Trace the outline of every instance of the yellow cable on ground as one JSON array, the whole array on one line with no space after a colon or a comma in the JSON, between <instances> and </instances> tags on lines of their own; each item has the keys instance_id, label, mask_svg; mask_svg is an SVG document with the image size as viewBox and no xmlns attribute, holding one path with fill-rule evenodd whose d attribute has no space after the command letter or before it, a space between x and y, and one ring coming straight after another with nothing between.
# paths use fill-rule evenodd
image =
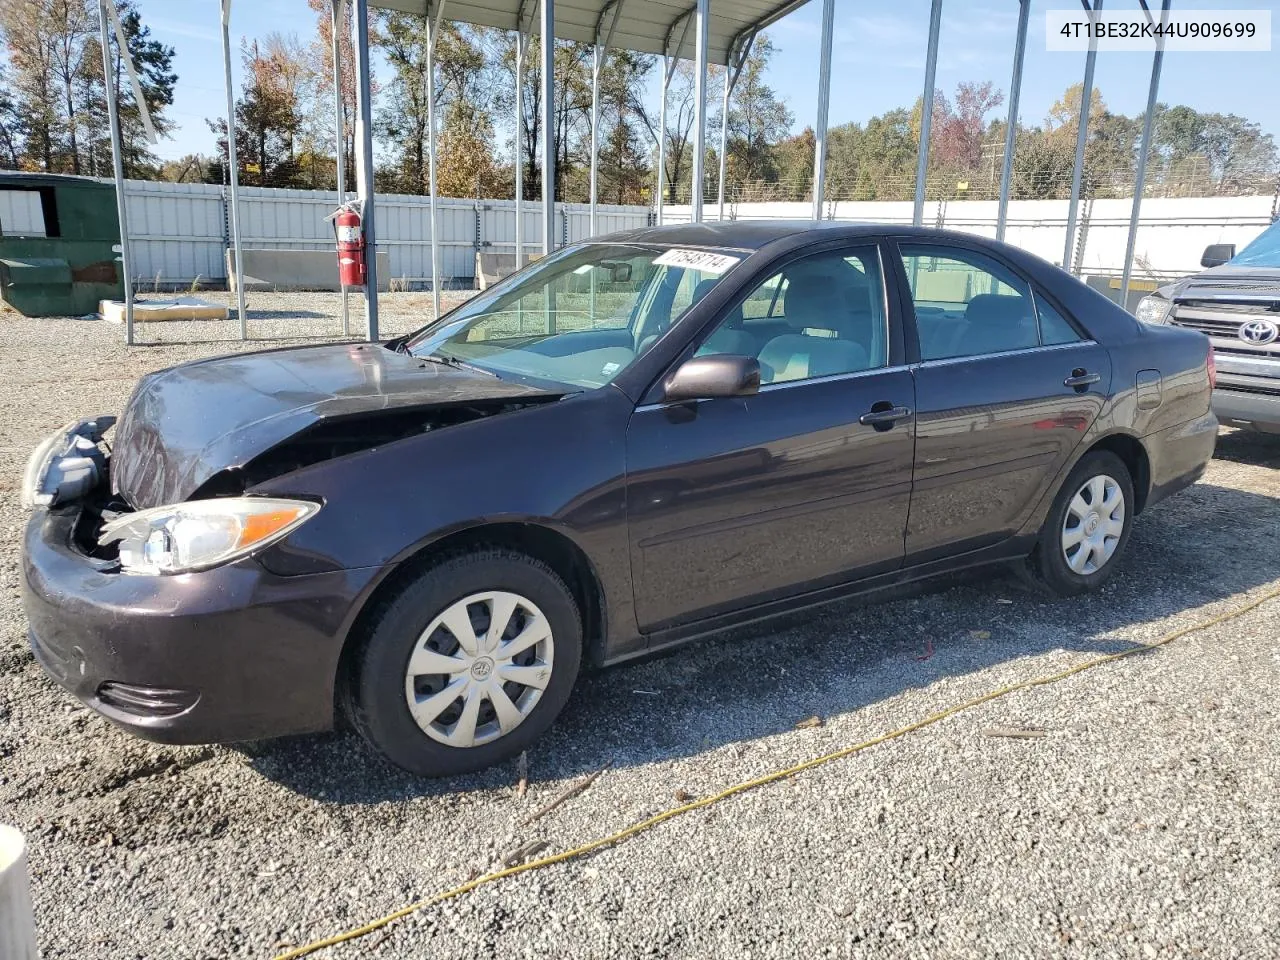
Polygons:
<instances>
[{"instance_id":1,"label":"yellow cable on ground","mask_svg":"<svg viewBox=\"0 0 1280 960\"><path fill-rule=\"evenodd\" d=\"M1238 617L1279 596L1280 587L1275 587L1241 606L1208 619L1168 633L1156 640L1124 651L1099 657L1055 673L1011 684L981 695L874 738L732 786L718 793L672 808L613 833L568 850L483 875L453 888L401 908L359 927L285 951L273 960L289 960L309 955L324 948L363 937L419 910L465 894L479 887L502 879L567 861L620 842L683 814L712 805L733 796L854 754L929 726L958 713L1022 690L1054 683L1098 666L1166 645L1179 638Z\"/></svg>"}]
</instances>

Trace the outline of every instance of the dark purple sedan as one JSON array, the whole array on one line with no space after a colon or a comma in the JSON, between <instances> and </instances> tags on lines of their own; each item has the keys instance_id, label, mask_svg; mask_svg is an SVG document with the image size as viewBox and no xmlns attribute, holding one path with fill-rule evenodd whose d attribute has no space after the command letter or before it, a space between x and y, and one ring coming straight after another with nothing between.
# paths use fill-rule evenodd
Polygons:
<instances>
[{"instance_id":1,"label":"dark purple sedan","mask_svg":"<svg viewBox=\"0 0 1280 960\"><path fill-rule=\"evenodd\" d=\"M1060 596L1095 589L1117 571L1136 515L1200 476L1215 446L1212 351L1200 332L1142 324L1065 273L1013 247L967 235L874 225L747 222L638 229L561 249L411 335L381 344L334 344L243 354L181 365L143 378L122 413L72 424L34 453L23 486L34 506L24 544L24 589L34 651L49 674L101 714L143 737L176 743L241 740L330 729L344 716L379 752L411 771L446 775L483 767L523 751L557 718L583 665L616 663L747 621L980 564L1015 563Z\"/></svg>"}]
</instances>

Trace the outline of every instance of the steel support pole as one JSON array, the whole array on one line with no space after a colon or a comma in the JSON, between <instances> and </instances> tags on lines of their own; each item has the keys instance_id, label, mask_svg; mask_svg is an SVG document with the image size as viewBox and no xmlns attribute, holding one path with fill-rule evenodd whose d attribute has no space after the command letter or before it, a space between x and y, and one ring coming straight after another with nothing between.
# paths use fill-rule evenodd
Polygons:
<instances>
[{"instance_id":1,"label":"steel support pole","mask_svg":"<svg viewBox=\"0 0 1280 960\"><path fill-rule=\"evenodd\" d=\"M541 15L541 37L540 52L541 66L542 190L543 207L542 218L542 247L544 255L548 255L555 249L554 209L556 158L554 154L553 126L555 115L553 100L554 94L554 54L555 46L554 23L554 0L542 0Z\"/></svg>"},{"instance_id":2,"label":"steel support pole","mask_svg":"<svg viewBox=\"0 0 1280 960\"><path fill-rule=\"evenodd\" d=\"M709 0L697 0L695 15L696 19L695 50L695 132L692 167L691 221L702 222L705 154L706 100L706 90L708 55L709 15Z\"/></svg>"},{"instance_id":3,"label":"steel support pole","mask_svg":"<svg viewBox=\"0 0 1280 960\"><path fill-rule=\"evenodd\" d=\"M368 0L353 0L353 38L356 74L357 113L356 120L356 139L358 146L356 157L357 179L357 195L361 205L362 221L366 245L366 280L365 293L366 335L371 342L379 339L377 256L375 220L374 171L372 133L372 102Z\"/></svg>"},{"instance_id":4,"label":"steel support pole","mask_svg":"<svg viewBox=\"0 0 1280 960\"><path fill-rule=\"evenodd\" d=\"M227 135L230 193L230 210L237 304L241 340L247 339L247 318L242 251L238 160L235 130L235 115L230 36L230 16L231 0L222 0L222 39L225 83L227 102ZM111 112L114 112L115 92L108 91ZM101 1L105 12L105 0Z\"/></svg>"},{"instance_id":5,"label":"steel support pole","mask_svg":"<svg viewBox=\"0 0 1280 960\"><path fill-rule=\"evenodd\" d=\"M722 105L721 130L719 153L718 186L717 196L718 202L718 220L722 222L725 218L725 183L727 167L727 151L729 106L732 89L730 67L726 66L725 72Z\"/></svg>"},{"instance_id":6,"label":"steel support pole","mask_svg":"<svg viewBox=\"0 0 1280 960\"><path fill-rule=\"evenodd\" d=\"M1083 171L1097 52L1096 40L1091 39L1086 57L1077 130L1077 138L1070 197L1069 201L1062 266L1064 270L1071 270L1071 265ZM1093 0L1093 6L1088 18L1094 21L1094 14L1101 10L1104 0Z\"/></svg>"},{"instance_id":7,"label":"steel support pole","mask_svg":"<svg viewBox=\"0 0 1280 960\"><path fill-rule=\"evenodd\" d=\"M669 85L672 73L671 65L674 61L670 57L664 56L663 61L664 73L661 88L661 97L658 138L658 158L656 208L656 223L661 226L664 221L665 179L666 131L666 119Z\"/></svg>"},{"instance_id":8,"label":"steel support pole","mask_svg":"<svg viewBox=\"0 0 1280 960\"><path fill-rule=\"evenodd\" d=\"M589 235L594 237L597 229L598 174L598 162L599 144L598 135L600 104L600 84L605 52L598 38L593 50L592 95L590 117L591 149L589 183Z\"/></svg>"},{"instance_id":9,"label":"steel support pole","mask_svg":"<svg viewBox=\"0 0 1280 960\"><path fill-rule=\"evenodd\" d=\"M426 70L427 74L428 138L429 201L433 319L438 318L441 313L437 194L437 147L435 109L436 98L434 64L434 52L441 24L445 0L436 0L433 20L430 7L424 12L428 22L427 55Z\"/></svg>"},{"instance_id":10,"label":"steel support pole","mask_svg":"<svg viewBox=\"0 0 1280 960\"><path fill-rule=\"evenodd\" d=\"M342 92L341 55L340 32L344 24L345 0L333 0L331 31L332 81L334 86L336 141L336 174L338 207L343 206L346 198L345 142L345 111ZM343 336L350 336L350 316L347 286L340 281Z\"/></svg>"},{"instance_id":11,"label":"steel support pole","mask_svg":"<svg viewBox=\"0 0 1280 960\"><path fill-rule=\"evenodd\" d=\"M824 0L822 22L819 87L815 133L815 153L814 164L812 220L821 220L825 189L826 147L829 110L833 27L834 15L834 0Z\"/></svg>"},{"instance_id":12,"label":"steel support pole","mask_svg":"<svg viewBox=\"0 0 1280 960\"><path fill-rule=\"evenodd\" d=\"M1019 0L1019 15L1009 100L1009 104L1000 187L996 235L997 240L1003 241L1005 237L1018 121L1020 97L1030 10L1030 0Z\"/></svg>"},{"instance_id":13,"label":"steel support pole","mask_svg":"<svg viewBox=\"0 0 1280 960\"><path fill-rule=\"evenodd\" d=\"M522 266L523 250L523 212L524 189L523 166L523 93L524 59L527 48L527 35L522 22L516 39L515 60L515 84L514 186L515 200L515 269L519 270Z\"/></svg>"},{"instance_id":14,"label":"steel support pole","mask_svg":"<svg viewBox=\"0 0 1280 960\"><path fill-rule=\"evenodd\" d=\"M667 133L666 118L669 87L679 62L679 53L683 49L693 18L691 14L687 13L683 16L684 26L673 53L670 50L670 29L664 41L662 96L660 109L658 147L658 192L656 210L656 223L661 226L664 221L665 179L665 165Z\"/></svg>"},{"instance_id":15,"label":"steel support pole","mask_svg":"<svg viewBox=\"0 0 1280 960\"><path fill-rule=\"evenodd\" d=\"M1126 247L1126 251L1121 283L1120 303L1126 310L1136 246L1136 239L1145 184L1146 165L1148 160L1164 52L1163 34L1156 39L1156 47L1153 58L1146 112L1144 120L1135 179L1135 190L1132 205ZM1167 23L1171 0L1162 0L1161 26Z\"/></svg>"},{"instance_id":16,"label":"steel support pole","mask_svg":"<svg viewBox=\"0 0 1280 960\"><path fill-rule=\"evenodd\" d=\"M102 49L105 87L112 144L113 172L115 184L120 240L120 259L125 301L125 332L127 345L134 345L134 298L130 257L121 133L112 59L109 42L109 20L106 6L107 0L99 0L100 40ZM226 35L226 19L229 0L224 0L224 39ZM228 78L228 91L230 95L230 82Z\"/></svg>"},{"instance_id":17,"label":"steel support pole","mask_svg":"<svg viewBox=\"0 0 1280 960\"><path fill-rule=\"evenodd\" d=\"M622 0L613 0L612 4L603 11L597 24L593 60L591 118L590 198L589 234L595 236L597 229L598 173L598 159L599 149L598 132L600 108L600 88L602 72L604 68L609 47L621 12ZM610 26L607 33L602 34L603 22L606 15L610 16Z\"/></svg>"},{"instance_id":18,"label":"steel support pole","mask_svg":"<svg viewBox=\"0 0 1280 960\"><path fill-rule=\"evenodd\" d=\"M942 0L932 0L928 42L920 137L913 214L913 225L922 226L925 196L934 95L941 22Z\"/></svg>"}]
</instances>

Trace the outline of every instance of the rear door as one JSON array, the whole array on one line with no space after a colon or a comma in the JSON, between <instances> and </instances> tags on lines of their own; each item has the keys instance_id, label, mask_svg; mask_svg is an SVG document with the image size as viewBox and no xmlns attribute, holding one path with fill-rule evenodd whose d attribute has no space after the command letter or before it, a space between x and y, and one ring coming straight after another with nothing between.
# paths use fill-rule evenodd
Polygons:
<instances>
[{"instance_id":1,"label":"rear door","mask_svg":"<svg viewBox=\"0 0 1280 960\"><path fill-rule=\"evenodd\" d=\"M1017 532L1099 413L1110 388L1110 355L1022 276L998 258L957 244L899 242L901 275L919 346L919 363L914 366L917 398L915 472L906 546L907 563L921 562L995 543Z\"/></svg>"},{"instance_id":2,"label":"rear door","mask_svg":"<svg viewBox=\"0 0 1280 960\"><path fill-rule=\"evenodd\" d=\"M669 404L651 397L634 412L627 434L629 531L637 617L646 632L901 566L914 446L912 374L905 365L900 320L887 304L883 252L875 243L863 243L798 258L764 280L684 353L753 355L761 360L763 383L758 395Z\"/></svg>"}]
</instances>

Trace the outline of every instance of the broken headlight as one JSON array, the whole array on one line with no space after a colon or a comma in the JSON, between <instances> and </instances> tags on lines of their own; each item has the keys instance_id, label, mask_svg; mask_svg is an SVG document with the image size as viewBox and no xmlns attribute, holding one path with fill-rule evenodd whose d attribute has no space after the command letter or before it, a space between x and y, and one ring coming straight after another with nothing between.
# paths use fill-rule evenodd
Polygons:
<instances>
[{"instance_id":1,"label":"broken headlight","mask_svg":"<svg viewBox=\"0 0 1280 960\"><path fill-rule=\"evenodd\" d=\"M145 510L116 517L104 525L98 540L100 546L117 543L120 565L125 572L152 575L194 572L227 563L281 539L317 512L320 504L306 501L252 497L238 497L195 501Z\"/></svg>"},{"instance_id":2,"label":"broken headlight","mask_svg":"<svg viewBox=\"0 0 1280 960\"><path fill-rule=\"evenodd\" d=\"M106 475L106 456L98 445L103 435L115 422L115 417L101 416L95 419L69 424L45 439L32 454L25 469L19 496L24 507L55 506L78 499L94 488Z\"/></svg>"}]
</instances>

